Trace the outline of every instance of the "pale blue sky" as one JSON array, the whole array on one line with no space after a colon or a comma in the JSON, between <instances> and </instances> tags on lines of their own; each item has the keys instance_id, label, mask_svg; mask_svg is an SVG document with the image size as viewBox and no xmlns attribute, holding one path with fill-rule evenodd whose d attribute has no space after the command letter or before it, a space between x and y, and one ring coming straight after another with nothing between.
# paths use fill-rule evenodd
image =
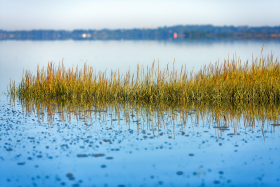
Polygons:
<instances>
[{"instance_id":1,"label":"pale blue sky","mask_svg":"<svg viewBox=\"0 0 280 187\"><path fill-rule=\"evenodd\" d=\"M153 27L166 26L196 24L211 24L216 26L231 25L238 26L242 25L255 26L280 26L280 0L169 0L76 0L0 0L0 29L9 30L53 29L62 29L66 30L81 29L101 29L106 28L110 29L125 28L149 28Z\"/></svg>"}]
</instances>

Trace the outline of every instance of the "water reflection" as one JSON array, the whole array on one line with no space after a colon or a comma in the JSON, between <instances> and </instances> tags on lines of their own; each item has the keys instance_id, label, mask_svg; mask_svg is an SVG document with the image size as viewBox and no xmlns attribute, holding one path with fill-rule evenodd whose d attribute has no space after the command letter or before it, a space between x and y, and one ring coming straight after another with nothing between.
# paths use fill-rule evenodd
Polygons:
<instances>
[{"instance_id":1,"label":"water reflection","mask_svg":"<svg viewBox=\"0 0 280 187\"><path fill-rule=\"evenodd\" d=\"M80 103L73 101L72 103L66 102L61 102L57 100L53 100L49 102L21 101L23 107L24 115L33 115L37 117L38 123L48 122L49 127L53 126L56 122L63 123L66 128L74 128L69 124L76 120L76 127L83 126L88 130L95 127L96 122L102 125L109 126L111 125L124 126L129 130L137 130L137 135L146 133L145 130L153 130L149 137L156 136L171 136L175 138L178 134L188 136L187 132L190 123L192 129L202 127L214 131L216 136L227 135L232 136L239 135L248 131L261 130L264 138L264 130L274 132L276 127L280 126L279 121L279 115L280 109L278 105L271 104L269 105L251 105L240 103L237 105L232 105L229 103L218 103L214 104L193 102L180 105L171 106L165 103L156 104L136 103L131 103L125 102L121 103L113 102L87 103ZM144 138L149 138L145 134Z\"/></svg>"},{"instance_id":2,"label":"water reflection","mask_svg":"<svg viewBox=\"0 0 280 187\"><path fill-rule=\"evenodd\" d=\"M171 106L164 103L157 105L150 105L139 103L74 103L63 103L57 100L41 103L33 101L22 101L10 100L10 104L0 99L0 170L5 168L5 172L0 175L0 186L95 186L183 186L195 186L214 185L229 186L241 184L259 186L263 185L278 186L280 181L279 172L280 165L279 160L279 107L275 105L263 106L249 106L245 104L234 106L225 104L191 103L184 105Z\"/></svg>"}]
</instances>

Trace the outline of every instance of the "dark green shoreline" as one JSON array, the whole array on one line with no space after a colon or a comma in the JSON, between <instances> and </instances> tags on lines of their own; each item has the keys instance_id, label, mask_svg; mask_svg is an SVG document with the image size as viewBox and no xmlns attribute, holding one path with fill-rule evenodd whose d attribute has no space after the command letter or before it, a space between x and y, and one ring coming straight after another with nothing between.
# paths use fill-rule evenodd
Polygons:
<instances>
[{"instance_id":1,"label":"dark green shoreline","mask_svg":"<svg viewBox=\"0 0 280 187\"><path fill-rule=\"evenodd\" d=\"M0 41L3 40L70 40L68 39L77 40L167 40L174 39L178 40L195 39L250 39L273 40L280 40L280 26L270 27L256 27L240 26L236 27L232 26L223 26L201 25L177 25L177 26L153 28L149 28L121 29L112 30L108 29L96 30L75 30L71 31L63 30L33 30L29 31L23 30L10 31L4 30L0 30Z\"/></svg>"}]
</instances>

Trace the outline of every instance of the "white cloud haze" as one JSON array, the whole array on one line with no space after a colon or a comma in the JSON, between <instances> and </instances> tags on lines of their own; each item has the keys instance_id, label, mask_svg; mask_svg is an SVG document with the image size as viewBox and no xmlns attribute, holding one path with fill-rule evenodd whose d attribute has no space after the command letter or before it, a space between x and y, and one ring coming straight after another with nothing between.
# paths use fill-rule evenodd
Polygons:
<instances>
[{"instance_id":1,"label":"white cloud haze","mask_svg":"<svg viewBox=\"0 0 280 187\"><path fill-rule=\"evenodd\" d=\"M280 5L280 0L186 0L172 0L170 1L164 0L96 0L6 0L0 0L0 29L9 30L53 29L73 30L74 29L101 29L106 28L110 29L127 28L147 28L165 26L196 24L211 24L216 26L231 25L238 26L242 25L255 26L276 26L280 25L280 13L279 9Z\"/></svg>"}]
</instances>

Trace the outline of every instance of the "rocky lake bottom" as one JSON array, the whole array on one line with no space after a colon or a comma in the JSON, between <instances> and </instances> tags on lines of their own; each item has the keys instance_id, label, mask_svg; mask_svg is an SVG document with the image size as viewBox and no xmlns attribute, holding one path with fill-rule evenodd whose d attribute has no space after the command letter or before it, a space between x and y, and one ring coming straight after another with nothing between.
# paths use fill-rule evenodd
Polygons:
<instances>
[{"instance_id":1,"label":"rocky lake bottom","mask_svg":"<svg viewBox=\"0 0 280 187\"><path fill-rule=\"evenodd\" d=\"M127 116L121 111L109 112L109 110L89 110L77 111L81 114L60 111L54 107L52 117L48 117L46 109L39 114L31 110L27 112L19 102L11 103L2 95L0 102L0 186L82 186L229 186L280 186L280 127L276 125L257 123L251 126L245 126L242 121L218 127L215 121L205 121L196 118L196 110L188 113L189 120L184 123L176 112L163 114L165 119L160 122L153 119L146 120L144 112L136 118L135 112ZM63 117L63 113L68 114L68 118Z\"/></svg>"}]
</instances>

